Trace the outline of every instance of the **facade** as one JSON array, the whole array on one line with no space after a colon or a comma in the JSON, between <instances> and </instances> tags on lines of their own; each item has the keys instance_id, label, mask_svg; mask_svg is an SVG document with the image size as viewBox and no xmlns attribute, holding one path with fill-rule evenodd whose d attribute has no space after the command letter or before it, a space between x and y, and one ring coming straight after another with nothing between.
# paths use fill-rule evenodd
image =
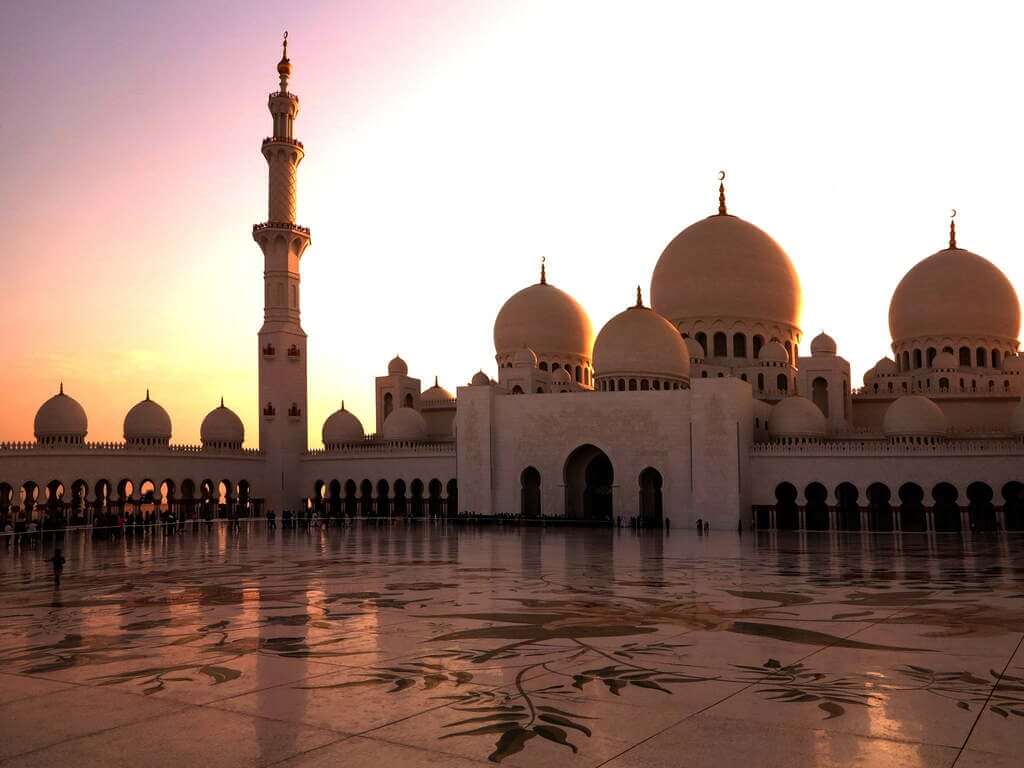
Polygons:
<instances>
[{"instance_id":1,"label":"facade","mask_svg":"<svg viewBox=\"0 0 1024 768\"><path fill-rule=\"evenodd\" d=\"M953 223L948 245L910 270L893 293L889 314L892 356L879 359L856 388L835 340L822 332L802 355L801 282L785 250L761 229L728 212L723 183L716 212L671 238L653 271L648 307L641 293L596 333L586 311L570 294L550 283L542 263L539 282L514 293L497 313L494 328L496 379L481 370L453 393L436 381L426 389L397 354L376 381L376 420L371 435L344 405L322 425L322 448L307 445L307 338L301 324L301 260L310 242L310 231L297 223L296 176L305 151L293 134L300 101L289 89L291 67L286 48L278 67L279 87L267 98L274 130L261 146L268 165L268 214L251 232L264 256L264 322L258 333L259 448L245 448L244 424L223 402L203 420L200 446L174 445L171 416L148 393L125 417L123 443L89 443L87 411L62 388L35 415L35 442L0 444L0 520L47 518L84 522L103 514L143 508L192 516L228 509L250 514L306 507L331 516L515 516L607 523L622 517L646 525L691 526L701 519L722 530L750 524L767 529L934 531L1024 529L1024 358L1019 357L1020 308L1015 290L996 265L957 246Z\"/></svg>"}]
</instances>

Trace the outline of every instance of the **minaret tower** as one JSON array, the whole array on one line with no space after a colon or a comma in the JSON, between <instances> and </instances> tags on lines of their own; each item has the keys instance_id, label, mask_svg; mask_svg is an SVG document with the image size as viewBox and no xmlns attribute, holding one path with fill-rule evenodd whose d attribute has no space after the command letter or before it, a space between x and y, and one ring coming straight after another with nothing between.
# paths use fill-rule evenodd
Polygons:
<instances>
[{"instance_id":1,"label":"minaret tower","mask_svg":"<svg viewBox=\"0 0 1024 768\"><path fill-rule=\"evenodd\" d=\"M264 321L258 335L259 349L260 444L267 461L267 509L297 508L302 493L297 484L299 456L307 449L307 391L306 336L300 324L300 258L310 242L310 229L296 225L296 170L304 155L302 143L293 138L293 124L299 110L299 98L287 90L292 66L287 56L287 35L285 31L282 58L277 67L281 87L269 95L268 107L273 119L273 135L262 142L262 152L269 166L269 200L267 221L253 226L253 236L264 254Z\"/></svg>"}]
</instances>

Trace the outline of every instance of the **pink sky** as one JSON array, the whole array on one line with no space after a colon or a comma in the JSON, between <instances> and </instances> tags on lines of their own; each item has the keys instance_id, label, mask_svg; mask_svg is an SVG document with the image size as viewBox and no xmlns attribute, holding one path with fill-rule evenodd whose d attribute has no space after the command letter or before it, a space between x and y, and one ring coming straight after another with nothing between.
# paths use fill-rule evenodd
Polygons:
<instances>
[{"instance_id":1,"label":"pink sky","mask_svg":"<svg viewBox=\"0 0 1024 768\"><path fill-rule=\"evenodd\" d=\"M417 2L19 3L5 7L5 172L0 198L12 236L5 254L2 439L30 439L35 409L61 382L89 411L91 439L119 439L124 412L149 389L173 416L175 442L196 442L201 418L223 396L245 421L251 447L256 435L256 333L262 317L262 260L249 229L266 215L266 168L258 146L271 127L265 96L274 86L280 34L289 29L294 89L303 102L295 133L308 152L300 173L299 222L313 229L313 243L303 260L303 323L310 336L310 427L315 447L321 422L342 398L372 430L372 379L398 351L428 384L435 374L452 390L480 367L493 372L492 321L503 300L535 278L540 255L547 255L551 281L580 298L597 328L630 302L637 282L646 287L661 248L684 226L714 210L717 169L728 168L730 209L773 234L791 254L803 281L805 337L827 328L858 375L889 351L886 314L890 293L907 268L943 245L949 207L960 209L961 244L992 259L1019 286L1024 278L1024 233L1017 224L1022 125L1016 78L1022 63L1011 19L972 6L864 4L842 10L815 4L689 4Z\"/></svg>"}]
</instances>

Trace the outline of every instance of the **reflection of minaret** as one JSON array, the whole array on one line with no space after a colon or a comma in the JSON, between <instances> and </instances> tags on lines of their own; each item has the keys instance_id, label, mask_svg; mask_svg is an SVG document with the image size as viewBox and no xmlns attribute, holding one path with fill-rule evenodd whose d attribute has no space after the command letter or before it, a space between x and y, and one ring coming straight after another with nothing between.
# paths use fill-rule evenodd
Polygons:
<instances>
[{"instance_id":1,"label":"reflection of minaret","mask_svg":"<svg viewBox=\"0 0 1024 768\"><path fill-rule=\"evenodd\" d=\"M300 494L297 482L299 456L307 447L307 401L306 336L300 324L300 284L299 261L310 240L309 229L296 225L296 172L304 154L303 145L293 138L293 124L299 110L299 98L287 90L292 66L287 56L287 36L285 32L284 54L277 67L280 78L280 89L270 94L268 106L273 118L273 135L263 141L262 150L269 167L269 200L267 221L254 226L252 235L264 253L265 311L264 322L259 334L260 447L267 455L267 505L271 510L297 505Z\"/></svg>"}]
</instances>

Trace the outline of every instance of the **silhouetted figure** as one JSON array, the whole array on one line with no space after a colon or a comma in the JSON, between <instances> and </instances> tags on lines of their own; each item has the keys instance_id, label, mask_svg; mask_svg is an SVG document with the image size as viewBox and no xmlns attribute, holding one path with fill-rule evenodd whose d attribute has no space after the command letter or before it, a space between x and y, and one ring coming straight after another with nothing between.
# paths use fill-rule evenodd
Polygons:
<instances>
[{"instance_id":1,"label":"silhouetted figure","mask_svg":"<svg viewBox=\"0 0 1024 768\"><path fill-rule=\"evenodd\" d=\"M710 530L710 523L706 520L704 523L704 532L705 534L709 534Z\"/></svg>"},{"instance_id":2,"label":"silhouetted figure","mask_svg":"<svg viewBox=\"0 0 1024 768\"><path fill-rule=\"evenodd\" d=\"M699 535L703 535L704 528L702 519L698 519L696 523L696 528Z\"/></svg>"},{"instance_id":3,"label":"silhouetted figure","mask_svg":"<svg viewBox=\"0 0 1024 768\"><path fill-rule=\"evenodd\" d=\"M53 572L54 586L59 588L64 565L66 561L62 554L62 550L59 548L55 548L53 557L48 560L52 563Z\"/></svg>"},{"instance_id":4,"label":"silhouetted figure","mask_svg":"<svg viewBox=\"0 0 1024 768\"><path fill-rule=\"evenodd\" d=\"M738 522L738 535L742 536L743 528L742 524L742 520L741 518Z\"/></svg>"}]
</instances>

